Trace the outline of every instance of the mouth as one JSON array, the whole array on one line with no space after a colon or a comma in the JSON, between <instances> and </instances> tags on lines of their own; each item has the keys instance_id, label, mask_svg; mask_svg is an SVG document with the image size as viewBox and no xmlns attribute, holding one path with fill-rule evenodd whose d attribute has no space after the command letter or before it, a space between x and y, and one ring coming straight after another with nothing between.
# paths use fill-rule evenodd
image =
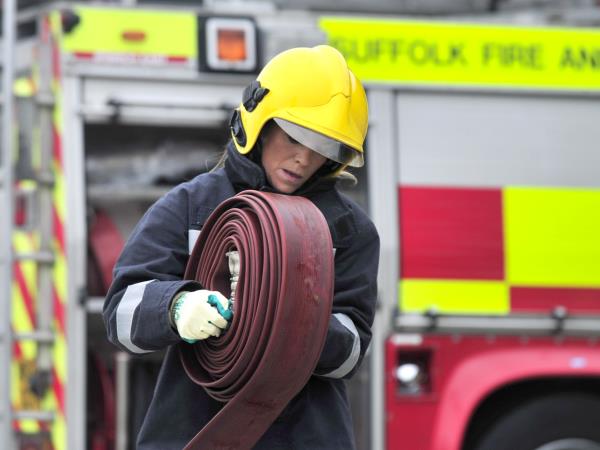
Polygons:
<instances>
[{"instance_id":1,"label":"mouth","mask_svg":"<svg viewBox=\"0 0 600 450\"><path fill-rule=\"evenodd\" d=\"M302 180L303 177L300 175L294 172L290 171L286 169L282 169L282 171L285 177L291 181L297 182L298 181Z\"/></svg>"}]
</instances>

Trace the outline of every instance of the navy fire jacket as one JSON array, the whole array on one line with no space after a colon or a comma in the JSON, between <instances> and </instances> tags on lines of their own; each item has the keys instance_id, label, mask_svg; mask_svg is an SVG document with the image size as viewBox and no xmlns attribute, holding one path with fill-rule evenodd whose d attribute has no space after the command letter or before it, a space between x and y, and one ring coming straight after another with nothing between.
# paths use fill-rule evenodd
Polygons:
<instances>
[{"instance_id":1,"label":"navy fire jacket","mask_svg":"<svg viewBox=\"0 0 600 450\"><path fill-rule=\"evenodd\" d=\"M137 448L141 450L180 450L220 409L222 404L209 397L202 388L189 380L178 359L176 345L186 345L169 323L169 305L178 291L202 289L197 282L182 279L187 261L204 221L221 202L245 189L270 190L261 166L236 151L230 143L225 167L199 176L176 187L160 199L147 211L130 236L114 270L114 280L105 300L103 315L110 341L126 352L138 354L167 349L152 400L137 440ZM325 345L314 374L304 388L289 404L256 445L255 449L351 450L355 448L350 410L344 379L351 377L357 369L370 342L377 293L376 278L379 255L379 239L373 224L359 207L335 188L333 180L309 183L300 194L311 200L322 212L328 223L335 251L335 282L333 306Z\"/></svg>"}]
</instances>

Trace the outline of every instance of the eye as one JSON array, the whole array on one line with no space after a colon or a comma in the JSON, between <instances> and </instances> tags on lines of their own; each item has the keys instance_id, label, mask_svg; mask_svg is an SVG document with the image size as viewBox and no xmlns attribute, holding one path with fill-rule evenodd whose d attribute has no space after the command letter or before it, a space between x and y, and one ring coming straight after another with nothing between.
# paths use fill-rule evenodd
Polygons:
<instances>
[{"instance_id":1,"label":"eye","mask_svg":"<svg viewBox=\"0 0 600 450\"><path fill-rule=\"evenodd\" d=\"M288 142L293 143L291 144L296 144L300 145L300 142L299 142L286 133L287 138Z\"/></svg>"}]
</instances>

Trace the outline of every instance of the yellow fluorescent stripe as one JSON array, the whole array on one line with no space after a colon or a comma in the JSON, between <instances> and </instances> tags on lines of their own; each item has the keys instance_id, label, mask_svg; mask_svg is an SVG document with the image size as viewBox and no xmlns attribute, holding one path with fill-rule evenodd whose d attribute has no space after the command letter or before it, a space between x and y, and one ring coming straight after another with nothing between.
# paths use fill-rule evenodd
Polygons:
<instances>
[{"instance_id":1,"label":"yellow fluorescent stripe","mask_svg":"<svg viewBox=\"0 0 600 450\"><path fill-rule=\"evenodd\" d=\"M600 89L600 80L597 69L597 61L600 44L600 31L591 28L521 27L466 23L434 22L337 17L322 17L319 24L327 35L329 44L339 49L344 55L357 77L365 82L457 85L510 86L557 89Z\"/></svg>"},{"instance_id":2,"label":"yellow fluorescent stripe","mask_svg":"<svg viewBox=\"0 0 600 450\"><path fill-rule=\"evenodd\" d=\"M66 425L64 417L59 413L56 417L51 428L51 436L52 442L54 446L54 450L66 450Z\"/></svg>"},{"instance_id":3,"label":"yellow fluorescent stripe","mask_svg":"<svg viewBox=\"0 0 600 450\"><path fill-rule=\"evenodd\" d=\"M19 77L14 81L13 86L13 92L17 97L25 98L32 97L35 93L31 78L29 77Z\"/></svg>"},{"instance_id":4,"label":"yellow fluorescent stripe","mask_svg":"<svg viewBox=\"0 0 600 450\"><path fill-rule=\"evenodd\" d=\"M66 447L66 427L64 415L61 415L58 405L58 400L55 391L51 389L45 397L42 403L42 407L46 410L55 411L55 417L51 427L51 439L55 450L64 450Z\"/></svg>"},{"instance_id":5,"label":"yellow fluorescent stripe","mask_svg":"<svg viewBox=\"0 0 600 450\"><path fill-rule=\"evenodd\" d=\"M65 417L60 413L59 404L56 391L52 390L51 394L47 396L47 400L45 404L48 409L56 412L55 419L51 427L51 437L55 450L64 450L66 447L66 424ZM56 350L54 360L57 373L62 382L64 390L64 395L67 395L67 388L65 377L61 378L60 373L64 373L66 369L58 367L66 365L66 361L63 359L64 355L60 357L61 359L61 363L57 365Z\"/></svg>"},{"instance_id":6,"label":"yellow fluorescent stripe","mask_svg":"<svg viewBox=\"0 0 600 450\"><path fill-rule=\"evenodd\" d=\"M62 104L61 85L59 80L53 80L52 85L52 91L54 95L55 106L53 112L53 123L56 128L58 133L62 136L63 129Z\"/></svg>"},{"instance_id":7,"label":"yellow fluorescent stripe","mask_svg":"<svg viewBox=\"0 0 600 450\"><path fill-rule=\"evenodd\" d=\"M93 8L82 7L75 9L81 20L79 25L72 30L69 34L63 35L63 48L69 52L97 52L160 55L177 55L195 58L197 54L197 20L195 15L190 13L159 11L128 11L123 9ZM125 41L122 36L123 31L140 31L145 33L145 40L137 42Z\"/></svg>"},{"instance_id":8,"label":"yellow fluorescent stripe","mask_svg":"<svg viewBox=\"0 0 600 450\"><path fill-rule=\"evenodd\" d=\"M16 332L25 332L33 330L33 324L27 311L25 305L23 298L19 289L18 288L16 283L13 283L13 321L13 327ZM25 340L21 345L27 343Z\"/></svg>"},{"instance_id":9,"label":"yellow fluorescent stripe","mask_svg":"<svg viewBox=\"0 0 600 450\"><path fill-rule=\"evenodd\" d=\"M59 252L55 252L55 262L53 274L53 279L56 291L59 297L60 301L64 304L66 303L67 293L67 276L66 259L64 255Z\"/></svg>"},{"instance_id":10,"label":"yellow fluorescent stripe","mask_svg":"<svg viewBox=\"0 0 600 450\"><path fill-rule=\"evenodd\" d=\"M58 403L56 397L55 391L53 389L51 385L50 388L42 400L41 405L42 409L50 411L55 411L57 415L59 414L58 409Z\"/></svg>"},{"instance_id":11,"label":"yellow fluorescent stripe","mask_svg":"<svg viewBox=\"0 0 600 450\"><path fill-rule=\"evenodd\" d=\"M24 190L33 191L35 190L37 186L37 182L33 180L19 180L18 183L19 188Z\"/></svg>"},{"instance_id":12,"label":"yellow fluorescent stripe","mask_svg":"<svg viewBox=\"0 0 600 450\"><path fill-rule=\"evenodd\" d=\"M20 231L16 230L13 234L13 244L17 250L25 251L30 250L36 248L36 243L35 238L32 232Z\"/></svg>"},{"instance_id":13,"label":"yellow fluorescent stripe","mask_svg":"<svg viewBox=\"0 0 600 450\"><path fill-rule=\"evenodd\" d=\"M51 34L52 38L56 39L60 38L62 31L62 15L61 11L54 11L48 16Z\"/></svg>"},{"instance_id":14,"label":"yellow fluorescent stripe","mask_svg":"<svg viewBox=\"0 0 600 450\"><path fill-rule=\"evenodd\" d=\"M424 312L431 308L435 308L439 313L495 314L507 314L509 310L509 301L508 286L502 282L473 280L459 280L403 279L400 283L400 291L399 306L403 312Z\"/></svg>"},{"instance_id":15,"label":"yellow fluorescent stripe","mask_svg":"<svg viewBox=\"0 0 600 450\"><path fill-rule=\"evenodd\" d=\"M61 333L57 333L55 337L55 342L53 350L53 360L56 371L58 378L64 386L66 392L67 385L66 384L67 362L67 357L65 337ZM58 325L55 321L55 326L59 327Z\"/></svg>"},{"instance_id":16,"label":"yellow fluorescent stripe","mask_svg":"<svg viewBox=\"0 0 600 450\"><path fill-rule=\"evenodd\" d=\"M53 123L57 130L62 133L63 128L62 111L63 111L62 104L63 104L61 80L55 78L52 81L50 86L54 95L54 109L52 112L52 117Z\"/></svg>"},{"instance_id":17,"label":"yellow fluorescent stripe","mask_svg":"<svg viewBox=\"0 0 600 450\"><path fill-rule=\"evenodd\" d=\"M64 175L60 167L55 162L54 166L55 184L53 194L53 203L58 215L59 219L64 223L64 219L66 216L66 201L65 182Z\"/></svg>"},{"instance_id":18,"label":"yellow fluorescent stripe","mask_svg":"<svg viewBox=\"0 0 600 450\"><path fill-rule=\"evenodd\" d=\"M21 270L24 278L26 287L31 297L34 309L36 308L37 290L37 267L36 263L32 262L24 262L20 264ZM35 251L33 248L31 251Z\"/></svg>"},{"instance_id":19,"label":"yellow fluorescent stripe","mask_svg":"<svg viewBox=\"0 0 600 450\"><path fill-rule=\"evenodd\" d=\"M30 261L22 261L18 263L25 280L25 283L32 298L35 299L37 291L37 265L34 261L28 260ZM35 237L30 234L32 233L18 232L13 235L13 245L16 252L21 253L31 253L37 251L37 245L35 241Z\"/></svg>"},{"instance_id":20,"label":"yellow fluorescent stripe","mask_svg":"<svg viewBox=\"0 0 600 450\"><path fill-rule=\"evenodd\" d=\"M47 402L48 407L57 412L51 430L52 440L55 450L64 450L66 447L66 425L65 418L60 413L58 399L56 395L57 393L53 390ZM66 344L64 335L57 333L55 337L55 342L53 350L53 359L56 375L63 386L64 395L68 395L67 382L66 376L67 368ZM58 327L58 325L55 321L55 326Z\"/></svg>"},{"instance_id":21,"label":"yellow fluorescent stripe","mask_svg":"<svg viewBox=\"0 0 600 450\"><path fill-rule=\"evenodd\" d=\"M521 285L569 286L576 287L600 287L600 189L560 189L511 187L504 189L505 254L507 280L510 284Z\"/></svg>"},{"instance_id":22,"label":"yellow fluorescent stripe","mask_svg":"<svg viewBox=\"0 0 600 450\"><path fill-rule=\"evenodd\" d=\"M23 433L30 434L34 434L39 432L40 430L39 424L35 420L31 419L25 419L20 421L19 422L20 426Z\"/></svg>"},{"instance_id":23,"label":"yellow fluorescent stripe","mask_svg":"<svg viewBox=\"0 0 600 450\"><path fill-rule=\"evenodd\" d=\"M25 308L22 297L19 292L13 298L13 327L15 332L22 333L31 332L33 329L33 325ZM24 359L31 359L35 357L36 351L36 347L35 343L29 340L19 342Z\"/></svg>"}]
</instances>

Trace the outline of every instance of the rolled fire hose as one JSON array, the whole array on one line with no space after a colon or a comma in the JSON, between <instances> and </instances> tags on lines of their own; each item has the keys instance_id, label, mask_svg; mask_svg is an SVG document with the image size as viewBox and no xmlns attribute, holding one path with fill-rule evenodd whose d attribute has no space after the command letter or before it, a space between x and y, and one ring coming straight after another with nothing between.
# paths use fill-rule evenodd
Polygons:
<instances>
[{"instance_id":1,"label":"rolled fire hose","mask_svg":"<svg viewBox=\"0 0 600 450\"><path fill-rule=\"evenodd\" d=\"M220 204L205 222L186 268L185 278L198 280L205 289L221 291L226 297L230 292L227 252L239 251L240 273L235 292L234 313L231 325L219 338L200 341L193 345L179 344L181 361L189 377L215 399L227 403L186 446L186 450L251 449L279 415L292 398L305 386L314 370L324 345L332 306L334 273L332 243L326 220L318 209L306 198L253 191L244 191Z\"/></svg>"}]
</instances>

